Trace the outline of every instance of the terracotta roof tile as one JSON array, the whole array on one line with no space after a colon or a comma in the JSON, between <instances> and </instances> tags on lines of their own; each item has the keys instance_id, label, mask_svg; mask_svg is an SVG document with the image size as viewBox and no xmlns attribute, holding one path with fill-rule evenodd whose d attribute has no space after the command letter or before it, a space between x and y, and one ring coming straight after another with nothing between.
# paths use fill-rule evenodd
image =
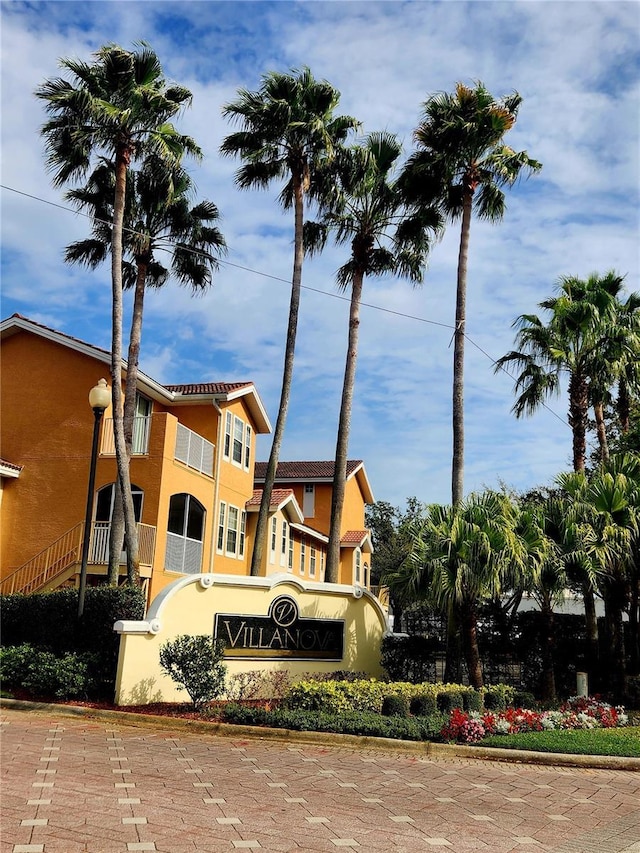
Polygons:
<instances>
[{"instance_id":1,"label":"terracotta roof tile","mask_svg":"<svg viewBox=\"0 0 640 853\"><path fill-rule=\"evenodd\" d=\"M211 394L215 395L228 393L238 389L247 387L253 384L250 382L210 382L208 383L174 384L164 386L167 390L185 395L203 395Z\"/></svg>"},{"instance_id":2,"label":"terracotta roof tile","mask_svg":"<svg viewBox=\"0 0 640 853\"><path fill-rule=\"evenodd\" d=\"M286 499L294 494L292 489L273 489L272 492L270 506L278 506ZM246 502L246 506L259 506L261 501L263 490L261 489L255 489L251 498Z\"/></svg>"},{"instance_id":3,"label":"terracotta roof tile","mask_svg":"<svg viewBox=\"0 0 640 853\"><path fill-rule=\"evenodd\" d=\"M334 473L334 460L329 461L313 461L279 462L275 478L280 481L297 480L332 480ZM265 479L267 462L256 462L255 467L254 479L258 482ZM347 465L347 477L351 475L362 462L361 460L348 460Z\"/></svg>"},{"instance_id":4,"label":"terracotta roof tile","mask_svg":"<svg viewBox=\"0 0 640 853\"><path fill-rule=\"evenodd\" d=\"M341 544L350 544L359 545L369 534L369 530L350 530L345 532L341 538Z\"/></svg>"}]
</instances>

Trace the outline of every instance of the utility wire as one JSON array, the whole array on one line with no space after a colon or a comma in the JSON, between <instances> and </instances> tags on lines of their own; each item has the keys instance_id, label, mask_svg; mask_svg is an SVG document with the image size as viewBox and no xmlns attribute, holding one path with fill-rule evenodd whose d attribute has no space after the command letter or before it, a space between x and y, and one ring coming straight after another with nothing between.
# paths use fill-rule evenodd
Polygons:
<instances>
[{"instance_id":1,"label":"utility wire","mask_svg":"<svg viewBox=\"0 0 640 853\"><path fill-rule=\"evenodd\" d=\"M1 188L37 202L57 208L69 213L82 216L92 221L110 225L110 221L100 219L89 214L6 185L0 184ZM455 325L439 322L361 301L361 306L402 318L453 330L455 335ZM249 267L231 262L221 258L215 258L216 262L223 265L286 284L290 284L290 280ZM302 289L347 302L351 301L348 296L329 292L302 284ZM464 336L466 340L496 366L496 360L464 332ZM541 405L562 423L570 429L568 421L557 413L542 400ZM123 225L123 230L132 235L144 237L148 236ZM210 257L204 253L197 250L184 247L187 251L196 256L205 258ZM507 370L504 366L500 365L500 370L515 382L517 378Z\"/></svg>"}]
</instances>

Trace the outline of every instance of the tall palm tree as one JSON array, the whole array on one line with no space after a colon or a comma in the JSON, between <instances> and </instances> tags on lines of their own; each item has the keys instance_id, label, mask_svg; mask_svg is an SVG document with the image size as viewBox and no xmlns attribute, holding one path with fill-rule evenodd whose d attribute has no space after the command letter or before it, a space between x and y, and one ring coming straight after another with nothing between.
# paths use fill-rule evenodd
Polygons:
<instances>
[{"instance_id":1,"label":"tall palm tree","mask_svg":"<svg viewBox=\"0 0 640 853\"><path fill-rule=\"evenodd\" d=\"M466 317L467 261L472 214L495 223L503 218L506 209L504 187L513 185L523 173L535 173L541 169L541 164L529 157L526 151L517 152L503 142L505 135L515 124L522 98L517 92L496 100L480 81L472 89L458 82L454 93L441 93L431 96L424 104L423 117L413 134L418 149L407 161L403 181L407 198L412 202L431 204L436 201L447 218L453 221L461 220L461 227L458 260L454 341L452 422L453 426L452 503L457 504L463 499L464 471L464 352Z\"/></svg>"},{"instance_id":2,"label":"tall palm tree","mask_svg":"<svg viewBox=\"0 0 640 853\"><path fill-rule=\"evenodd\" d=\"M212 271L219 269L216 256L225 251L226 243L216 224L220 215L214 203L204 200L192 206L193 182L181 166L176 164L167 166L155 153L144 159L139 171L129 170L125 203L123 281L125 289L134 289L134 296L128 348L124 409L124 432L128 458L132 453L138 368L146 286L161 287L171 277L200 294L212 284ZM64 259L70 263L80 263L94 269L108 257L111 247L111 229L115 175L113 164L104 160L95 169L84 187L69 191L66 196L80 209L88 212L92 219L92 237L67 246ZM111 531L109 581L117 582L119 558L122 546L121 513L117 512L121 501L116 501ZM165 266L158 258L158 252L170 252L170 266Z\"/></svg>"},{"instance_id":3,"label":"tall palm tree","mask_svg":"<svg viewBox=\"0 0 640 853\"><path fill-rule=\"evenodd\" d=\"M329 537L325 578L327 582L337 582L339 573L341 523L346 483L348 447L358 348L361 298L365 276L392 274L407 278L416 284L421 282L427 254L430 247L429 231L437 235L441 227L441 216L433 209L423 209L416 215L410 215L394 180L394 171L402 150L397 137L388 133L371 133L360 144L343 150L336 159L336 169L329 167L325 176L327 184L320 203L320 218L318 222L305 224L305 241L309 251L314 252L323 248L330 232L338 244L348 243L352 249L349 259L337 272L337 282L340 289L351 291L347 350L337 436L333 482Z\"/></svg>"},{"instance_id":4,"label":"tall palm tree","mask_svg":"<svg viewBox=\"0 0 640 853\"><path fill-rule=\"evenodd\" d=\"M97 157L104 156L115 162L115 182L111 242L112 316L111 373L114 437L119 482L123 505L128 576L137 579L139 575L137 531L130 485L129 468L124 432L121 371L122 353L123 225L128 165L151 151L168 162L179 162L186 152L199 157L201 153L193 139L178 132L170 121L191 99L191 93L183 87L166 83L158 57L147 45L141 43L132 52L110 43L97 50L93 64L71 59L60 59L60 66L71 75L72 81L59 77L46 81L34 92L43 102L50 117L40 131L47 144L47 162L54 186L61 186L86 176Z\"/></svg>"},{"instance_id":5,"label":"tall palm tree","mask_svg":"<svg viewBox=\"0 0 640 853\"><path fill-rule=\"evenodd\" d=\"M517 510L507 495L493 492L486 492L480 495L472 495L456 506L430 505L423 520L419 520L413 527L413 548L411 556L387 581L393 591L405 600L426 600L446 616L452 610L462 625L463 643L470 683L478 690L483 686L482 668L477 639L478 606L483 602L496 599L503 591L521 583L521 574L525 569L525 552L520 538L516 532Z\"/></svg>"},{"instance_id":6,"label":"tall palm tree","mask_svg":"<svg viewBox=\"0 0 640 853\"><path fill-rule=\"evenodd\" d=\"M550 313L547 324L536 315L530 314L521 315L514 323L518 328L516 343L519 349L508 353L496 361L496 372L512 363L521 370L515 381L517 398L513 408L516 417L532 414L550 395L560 393L562 375L568 375L569 421L573 437L573 466L575 471L585 470L586 438L590 400L602 404L603 386L612 382L620 364L628 362L635 344L617 321L620 306L619 295L623 279L611 270L603 276L593 273L585 281L573 276L562 276L557 287L558 295L539 303L539 307Z\"/></svg>"},{"instance_id":7,"label":"tall palm tree","mask_svg":"<svg viewBox=\"0 0 640 853\"><path fill-rule=\"evenodd\" d=\"M351 116L333 116L341 94L326 81L317 81L307 67L287 74L274 72L264 75L258 91L239 90L238 99L223 106L223 115L242 128L225 138L220 149L224 155L238 156L245 162L236 173L236 183L242 188L266 188L275 180L285 180L279 199L285 209L294 208L294 255L291 292L280 401L256 527L251 564L251 576L260 574L264 540L267 533L268 513L288 411L292 380L304 252L303 241L303 226L306 197L313 196L315 172L322 162L333 157L335 151L360 124Z\"/></svg>"}]
</instances>

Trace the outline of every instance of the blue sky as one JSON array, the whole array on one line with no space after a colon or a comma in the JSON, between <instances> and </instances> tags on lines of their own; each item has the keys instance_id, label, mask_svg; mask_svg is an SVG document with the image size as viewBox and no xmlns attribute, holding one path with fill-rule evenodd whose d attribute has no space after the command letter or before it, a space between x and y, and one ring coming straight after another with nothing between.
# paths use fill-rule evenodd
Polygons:
<instances>
[{"instance_id":1,"label":"blue sky","mask_svg":"<svg viewBox=\"0 0 640 853\"><path fill-rule=\"evenodd\" d=\"M142 38L158 52L167 76L193 90L193 107L179 120L180 129L194 136L206 154L201 165L189 165L200 196L217 203L230 251L209 295L197 299L173 283L147 297L141 368L162 383L253 380L274 423L277 408L292 262L292 219L277 207L278 191L240 191L233 186L237 162L218 156L220 142L232 129L221 116L221 105L235 97L238 88L258 89L262 73L306 66L341 90L340 111L358 117L366 132L385 129L398 134L409 154L422 103L430 94L481 79L496 97L517 90L524 97L517 124L506 141L544 163L542 173L509 190L506 217L499 226L473 221L469 256L466 379L466 493L503 482L518 490L547 483L570 466L571 439L564 398L550 401L550 408L519 422L511 415L513 380L493 374L492 361L513 347L513 320L553 294L559 276L614 270L626 275L627 290L639 290L640 5L634 2L273 2L11 2L2 4L2 317L17 312L105 348L110 345L109 270L91 272L62 263L64 246L87 235L87 223L74 214L19 193L61 205L63 194L51 188L38 131L45 116L32 91L57 72L58 57L90 58L91 52L109 41L128 47ZM433 251L421 289L391 278L366 281L361 320L361 341L349 456L364 459L376 498L401 505L412 494L425 501L450 501L452 327L459 228L453 225ZM346 249L330 247L305 265L294 385L282 459L329 459L333 457L347 334L348 303L338 297L334 276ZM259 458L268 457L268 438L259 443Z\"/></svg>"}]
</instances>

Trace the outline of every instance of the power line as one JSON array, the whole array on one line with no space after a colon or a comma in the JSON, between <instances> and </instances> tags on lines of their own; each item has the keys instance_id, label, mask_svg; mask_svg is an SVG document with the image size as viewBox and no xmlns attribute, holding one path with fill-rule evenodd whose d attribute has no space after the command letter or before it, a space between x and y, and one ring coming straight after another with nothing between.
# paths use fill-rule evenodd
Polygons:
<instances>
[{"instance_id":1,"label":"power line","mask_svg":"<svg viewBox=\"0 0 640 853\"><path fill-rule=\"evenodd\" d=\"M109 226L111 223L84 212L17 189L0 183L0 188L43 204L51 206L71 214L82 216L94 222L99 221ZM439 322L361 301L360 306L406 319L456 331L454 325ZM215 262L240 270L289 285L290 280L249 267L231 262L218 257ZM348 302L350 297L335 293L332 293L306 285L301 285L302 289L328 297ZM487 358L495 366L496 360L464 332L464 336L466 340ZM567 420L562 417L542 400L540 405L556 417L561 423L570 428ZM146 235L124 226L123 230L132 235L145 237ZM499 369L515 382L516 378L501 364ZM204 253L185 247L188 252L199 257L207 257Z\"/></svg>"}]
</instances>

